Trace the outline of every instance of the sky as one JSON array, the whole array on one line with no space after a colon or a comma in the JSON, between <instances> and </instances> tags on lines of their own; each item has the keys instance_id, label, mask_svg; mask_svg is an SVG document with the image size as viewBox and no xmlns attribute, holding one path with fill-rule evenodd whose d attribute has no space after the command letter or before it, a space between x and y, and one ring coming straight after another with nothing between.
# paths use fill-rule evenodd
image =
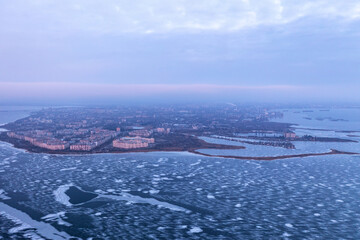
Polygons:
<instances>
[{"instance_id":1,"label":"sky","mask_svg":"<svg viewBox=\"0 0 360 240\"><path fill-rule=\"evenodd\" d=\"M207 101L272 102L360 102L360 2L356 0L339 1L331 0L179 0L136 0L132 1L118 0L0 0L0 104L45 103L90 103L158 100L163 101L188 101L203 100Z\"/></svg>"}]
</instances>

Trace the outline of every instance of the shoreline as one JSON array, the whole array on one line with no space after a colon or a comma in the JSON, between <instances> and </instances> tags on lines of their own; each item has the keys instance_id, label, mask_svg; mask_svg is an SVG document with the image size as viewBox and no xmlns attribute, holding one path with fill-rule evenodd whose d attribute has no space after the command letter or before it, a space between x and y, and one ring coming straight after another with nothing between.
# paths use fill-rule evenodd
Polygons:
<instances>
[{"instance_id":1,"label":"shoreline","mask_svg":"<svg viewBox=\"0 0 360 240\"><path fill-rule=\"evenodd\" d=\"M221 155L214 155L198 152L199 149L220 149L226 150L245 149L245 147L241 146L226 145L216 144L211 144L210 143L211 147L206 147L183 149L180 147L176 148L176 147L165 149L134 149L130 151L128 150L99 151L83 152L76 152L66 151L62 152L58 151L43 151L45 149L37 148L38 151L34 151L34 149L21 147L16 146L16 144L9 141L5 141L1 138L0 141L9 144L16 149L24 151L30 153L41 154L58 155L77 156L82 155L105 154L122 154L145 153L152 153L156 152L171 153L171 152L178 153L188 153L208 157L217 158L232 159L245 160L268 161L272 161L276 160L296 158L316 156L339 155L359 155L360 153L349 152L343 151L339 151L332 148L330 152L318 153L309 153L289 155L271 156L243 156Z\"/></svg>"},{"instance_id":2,"label":"shoreline","mask_svg":"<svg viewBox=\"0 0 360 240\"><path fill-rule=\"evenodd\" d=\"M269 161L283 159L297 158L315 156L338 155L359 155L359 153L340 151L333 149L329 152L317 153L309 153L274 156L244 156L222 155L213 155L199 152L199 150L204 149L230 150L243 149L246 147L242 146L220 144L207 142L195 136L184 134L179 134L172 139L170 139L170 143L166 144L161 143L149 148L127 149L118 149L111 147L110 148L108 143L99 146L89 151L71 151L70 149L62 150L50 150L43 148L37 147L25 141L8 137L5 132L10 130L5 128L9 123L0 123L0 141L10 144L13 147L18 150L30 153L36 153L54 155L70 155L77 156L81 155L100 154L145 153L159 152L168 153L172 152L196 154L200 156L233 159L246 160ZM299 124L278 122L286 125L293 126L298 129L325 131L331 131L347 133L358 133L358 131L342 131L326 129L315 129L303 127L295 127ZM348 139L332 138L320 138L314 142L359 142L357 141Z\"/></svg>"},{"instance_id":3,"label":"shoreline","mask_svg":"<svg viewBox=\"0 0 360 240\"><path fill-rule=\"evenodd\" d=\"M34 146L27 142L23 140L16 139L8 137L5 135L0 133L0 141L6 143L11 144L14 148L23 150L30 153L40 153L54 155L80 155L103 154L110 154L133 153L161 152L187 152L192 153L199 149L213 149L228 150L245 149L245 146L240 146L209 143L203 140L194 137L196 145L192 147L186 146L156 146L152 148L125 149L105 148L95 149L91 151L72 151L68 149L60 151L49 150Z\"/></svg>"},{"instance_id":4,"label":"shoreline","mask_svg":"<svg viewBox=\"0 0 360 240\"><path fill-rule=\"evenodd\" d=\"M339 130L331 129L323 128L325 129L320 128L304 127L295 127L295 129L308 130L320 131L329 132L347 133L360 133L360 130Z\"/></svg>"}]
</instances>

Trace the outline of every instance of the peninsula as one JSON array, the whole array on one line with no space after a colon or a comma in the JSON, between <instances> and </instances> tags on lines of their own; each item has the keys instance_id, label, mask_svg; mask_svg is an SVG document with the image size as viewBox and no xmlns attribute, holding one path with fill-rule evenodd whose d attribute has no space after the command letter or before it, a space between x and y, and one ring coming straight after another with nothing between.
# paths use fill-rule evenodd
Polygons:
<instances>
[{"instance_id":1,"label":"peninsula","mask_svg":"<svg viewBox=\"0 0 360 240\"><path fill-rule=\"evenodd\" d=\"M294 155L259 157L223 156L204 154L197 150L204 149L232 150L246 148L241 143L279 147L291 149L295 148L293 141L347 142L352 140L333 138L328 138L312 136L297 136L293 131L291 124L272 122L272 118L282 118L282 113L261 108L227 105L195 106L178 106L126 107L49 108L33 113L30 116L2 126L8 131L0 133L0 140L10 143L17 147L34 153L69 154L119 153L165 151L185 151L206 156L260 160L271 160L294 157L334 154L354 154L335 150L330 152ZM228 141L230 144L209 143L198 137L207 136Z\"/></svg>"}]
</instances>

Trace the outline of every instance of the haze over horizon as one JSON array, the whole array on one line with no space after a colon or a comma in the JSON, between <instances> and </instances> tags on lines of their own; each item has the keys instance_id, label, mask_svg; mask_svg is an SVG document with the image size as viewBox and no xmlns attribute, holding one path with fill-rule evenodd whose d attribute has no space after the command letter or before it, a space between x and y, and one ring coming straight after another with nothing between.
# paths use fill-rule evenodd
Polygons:
<instances>
[{"instance_id":1,"label":"haze over horizon","mask_svg":"<svg viewBox=\"0 0 360 240\"><path fill-rule=\"evenodd\" d=\"M114 102L127 100L190 101L188 100L275 102L360 102L360 67L360 4L357 0L344 2L319 0L311 1L268 0L264 1L239 0L221 1L217 0L181 1L142 0L134 2L119 0L96 1L92 0L55 1L35 0L24 1L16 0L10 1L0 0L0 104L38 103L79 103Z\"/></svg>"}]
</instances>

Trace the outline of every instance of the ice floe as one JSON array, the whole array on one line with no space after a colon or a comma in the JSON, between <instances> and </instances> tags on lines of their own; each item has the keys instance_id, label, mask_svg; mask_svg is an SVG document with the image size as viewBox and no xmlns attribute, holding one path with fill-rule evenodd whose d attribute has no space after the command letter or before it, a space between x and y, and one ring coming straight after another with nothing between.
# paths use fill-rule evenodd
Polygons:
<instances>
[{"instance_id":1,"label":"ice floe","mask_svg":"<svg viewBox=\"0 0 360 240\"><path fill-rule=\"evenodd\" d=\"M152 198L145 198L127 193L123 193L120 195L113 195L103 194L98 197L101 197L115 200L126 201L132 203L148 204L157 206L161 208L166 208L175 211L180 211L189 213L191 211L182 207L162 201Z\"/></svg>"},{"instance_id":2,"label":"ice floe","mask_svg":"<svg viewBox=\"0 0 360 240\"><path fill-rule=\"evenodd\" d=\"M1 189L0 190L0 199L4 200L8 200L11 199L11 198L7 196L5 190Z\"/></svg>"},{"instance_id":3,"label":"ice floe","mask_svg":"<svg viewBox=\"0 0 360 240\"><path fill-rule=\"evenodd\" d=\"M0 209L3 209L0 213L3 216L7 218L19 226L14 227L9 230L9 234L18 233L22 231L35 231L39 235L45 238L50 239L56 240L73 239L78 239L71 236L64 232L59 231L48 223L40 222L33 219L28 215L20 211L5 204L0 202ZM33 235L35 234L26 233L29 235Z\"/></svg>"},{"instance_id":4,"label":"ice floe","mask_svg":"<svg viewBox=\"0 0 360 240\"><path fill-rule=\"evenodd\" d=\"M189 231L189 233L200 233L204 231L199 227L192 227Z\"/></svg>"},{"instance_id":5,"label":"ice floe","mask_svg":"<svg viewBox=\"0 0 360 240\"><path fill-rule=\"evenodd\" d=\"M65 168L59 170L61 171L69 171L77 169L76 167L69 167L71 168Z\"/></svg>"},{"instance_id":6,"label":"ice floe","mask_svg":"<svg viewBox=\"0 0 360 240\"><path fill-rule=\"evenodd\" d=\"M215 199L215 196L211 195L213 194L208 194L207 197L209 199Z\"/></svg>"},{"instance_id":7,"label":"ice floe","mask_svg":"<svg viewBox=\"0 0 360 240\"><path fill-rule=\"evenodd\" d=\"M69 202L70 198L66 193L66 191L74 184L65 184L67 185L62 185L57 188L53 193L55 196L55 200L60 203L69 207L70 207L73 205Z\"/></svg>"},{"instance_id":8,"label":"ice floe","mask_svg":"<svg viewBox=\"0 0 360 240\"><path fill-rule=\"evenodd\" d=\"M286 223L285 226L289 228L293 228L293 225L289 223Z\"/></svg>"},{"instance_id":9,"label":"ice floe","mask_svg":"<svg viewBox=\"0 0 360 240\"><path fill-rule=\"evenodd\" d=\"M57 224L67 226L71 226L73 225L69 223L64 220L65 218L66 220L65 212L61 212L53 214L49 214L41 218L43 220L49 222L57 222Z\"/></svg>"}]
</instances>

